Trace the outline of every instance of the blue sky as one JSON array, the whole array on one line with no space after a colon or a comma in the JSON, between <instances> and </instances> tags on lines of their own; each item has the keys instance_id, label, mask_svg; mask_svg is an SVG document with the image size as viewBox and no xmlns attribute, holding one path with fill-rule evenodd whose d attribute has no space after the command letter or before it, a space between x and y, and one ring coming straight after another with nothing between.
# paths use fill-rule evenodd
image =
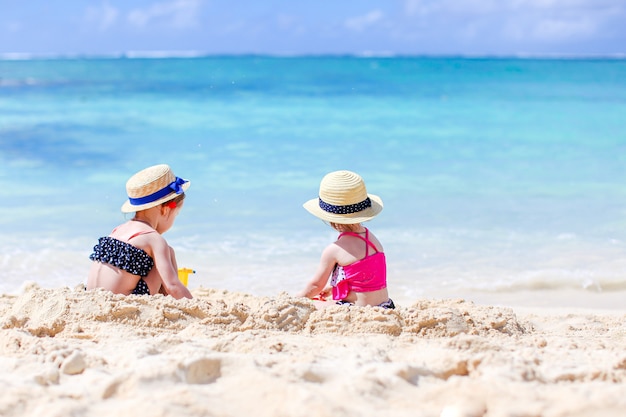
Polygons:
<instances>
[{"instance_id":1,"label":"blue sky","mask_svg":"<svg viewBox=\"0 0 626 417\"><path fill-rule=\"evenodd\" d=\"M539 54L622 54L626 52L626 0L270 0L13 0L0 0L0 54L19 53L48 54L115 54L133 51L171 51L217 54L399 54L484 55Z\"/></svg>"}]
</instances>

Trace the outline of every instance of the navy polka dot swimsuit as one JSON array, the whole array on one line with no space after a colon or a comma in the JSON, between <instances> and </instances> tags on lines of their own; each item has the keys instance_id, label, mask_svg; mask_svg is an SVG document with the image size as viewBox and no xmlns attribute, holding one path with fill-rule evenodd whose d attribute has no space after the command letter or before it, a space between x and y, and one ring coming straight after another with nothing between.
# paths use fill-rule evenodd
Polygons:
<instances>
[{"instance_id":1,"label":"navy polka dot swimsuit","mask_svg":"<svg viewBox=\"0 0 626 417\"><path fill-rule=\"evenodd\" d=\"M146 277L154 265L154 261L145 251L130 244L111 237L100 237L97 244L94 248L94 252L90 256L90 260L106 263L121 269L134 275L140 276L139 282L132 293L137 295L150 294L149 288L143 278Z\"/></svg>"}]
</instances>

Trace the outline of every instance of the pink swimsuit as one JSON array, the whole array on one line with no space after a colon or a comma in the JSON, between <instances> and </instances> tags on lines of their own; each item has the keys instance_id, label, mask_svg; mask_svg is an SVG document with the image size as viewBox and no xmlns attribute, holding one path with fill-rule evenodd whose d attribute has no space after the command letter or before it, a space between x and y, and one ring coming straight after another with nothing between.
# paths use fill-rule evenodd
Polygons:
<instances>
[{"instance_id":1,"label":"pink swimsuit","mask_svg":"<svg viewBox=\"0 0 626 417\"><path fill-rule=\"evenodd\" d=\"M377 250L375 246L369 239L369 232L366 228L365 238L355 233L349 232L340 233L339 238L345 235L357 237L363 240L366 244L366 253L364 258L346 266L337 265L334 269L331 282L333 293L333 300L342 300L347 296L350 291L359 292L371 292L386 288L387 284L386 279L386 261L385 254ZM369 249L370 246L377 252L369 256Z\"/></svg>"}]
</instances>

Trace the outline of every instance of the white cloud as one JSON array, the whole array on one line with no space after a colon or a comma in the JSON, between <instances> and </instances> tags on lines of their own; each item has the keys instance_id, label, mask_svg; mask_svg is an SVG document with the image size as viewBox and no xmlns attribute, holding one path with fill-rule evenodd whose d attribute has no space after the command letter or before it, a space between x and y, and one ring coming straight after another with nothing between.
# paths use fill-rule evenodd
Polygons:
<instances>
[{"instance_id":1,"label":"white cloud","mask_svg":"<svg viewBox=\"0 0 626 417\"><path fill-rule=\"evenodd\" d=\"M428 13L429 9L427 5L421 0L405 0L405 11L408 16L415 16L413 15Z\"/></svg>"},{"instance_id":2,"label":"white cloud","mask_svg":"<svg viewBox=\"0 0 626 417\"><path fill-rule=\"evenodd\" d=\"M289 29L293 27L297 22L297 18L295 16L281 13L277 15L276 20L278 27L282 29Z\"/></svg>"},{"instance_id":3,"label":"white cloud","mask_svg":"<svg viewBox=\"0 0 626 417\"><path fill-rule=\"evenodd\" d=\"M556 42L578 41L602 34L605 29L626 18L626 2L622 0L404 0L404 24L395 27L404 27L406 32L426 36L431 36L436 33L440 33L440 28L446 28L444 36L461 39L465 41L481 39L489 40L503 38L523 43L527 41Z\"/></svg>"},{"instance_id":4,"label":"white cloud","mask_svg":"<svg viewBox=\"0 0 626 417\"><path fill-rule=\"evenodd\" d=\"M198 15L202 1L200 0L176 0L169 2L155 3L147 8L131 10L127 17L128 21L133 25L139 27L144 27L149 25L153 22L157 20L165 21L172 26L178 28L184 28L193 27L198 24Z\"/></svg>"},{"instance_id":5,"label":"white cloud","mask_svg":"<svg viewBox=\"0 0 626 417\"><path fill-rule=\"evenodd\" d=\"M502 30L506 38L522 42L527 40L549 42L571 41L583 39L595 34L599 30L593 21L585 19L572 20L552 18L543 18L545 19L533 20L510 21Z\"/></svg>"},{"instance_id":6,"label":"white cloud","mask_svg":"<svg viewBox=\"0 0 626 417\"><path fill-rule=\"evenodd\" d=\"M382 19L384 15L380 10L374 10L367 13L367 14L350 18L345 21L345 26L349 29L355 31L361 31L372 25L376 23Z\"/></svg>"},{"instance_id":7,"label":"white cloud","mask_svg":"<svg viewBox=\"0 0 626 417\"><path fill-rule=\"evenodd\" d=\"M291 32L291 33L300 35L306 33L306 29L301 23L298 18L292 15L284 14L280 13L276 18L276 25L280 30L287 31Z\"/></svg>"},{"instance_id":8,"label":"white cloud","mask_svg":"<svg viewBox=\"0 0 626 417\"><path fill-rule=\"evenodd\" d=\"M559 40L585 37L596 32L595 24L587 19L577 20L568 20L548 19L539 21L535 24L531 31L531 35L535 38L541 40Z\"/></svg>"},{"instance_id":9,"label":"white cloud","mask_svg":"<svg viewBox=\"0 0 626 417\"><path fill-rule=\"evenodd\" d=\"M427 16L438 15L442 16L454 14L475 15L496 14L525 13L567 13L572 11L585 12L593 14L617 13L626 9L626 3L622 0L404 0L404 11L407 16Z\"/></svg>"},{"instance_id":10,"label":"white cloud","mask_svg":"<svg viewBox=\"0 0 626 417\"><path fill-rule=\"evenodd\" d=\"M504 32L507 37L520 41L527 39L551 42L572 41L590 38L602 32L603 28L612 20L625 18L626 11L618 0L511 0L512 10L506 18L507 22Z\"/></svg>"},{"instance_id":11,"label":"white cloud","mask_svg":"<svg viewBox=\"0 0 626 417\"><path fill-rule=\"evenodd\" d=\"M22 28L22 26L21 22L13 21L15 22L9 22L6 26L6 31L10 33L15 33L19 32Z\"/></svg>"},{"instance_id":12,"label":"white cloud","mask_svg":"<svg viewBox=\"0 0 626 417\"><path fill-rule=\"evenodd\" d=\"M620 0L508 0L509 5L514 8L531 9L539 9L543 10L548 9L562 9L597 8L598 6L602 7L611 3L615 4L620 2Z\"/></svg>"},{"instance_id":13,"label":"white cloud","mask_svg":"<svg viewBox=\"0 0 626 417\"><path fill-rule=\"evenodd\" d=\"M110 5L106 1L99 6L93 7L89 7L86 12L86 20L89 24L94 26L103 31L112 26L116 23L119 13L118 9Z\"/></svg>"},{"instance_id":14,"label":"white cloud","mask_svg":"<svg viewBox=\"0 0 626 417\"><path fill-rule=\"evenodd\" d=\"M474 15L491 13L503 9L502 5L506 5L506 0L499 1L495 0L405 0L404 9L407 16L424 16L438 14L442 15L449 14L463 14Z\"/></svg>"}]
</instances>

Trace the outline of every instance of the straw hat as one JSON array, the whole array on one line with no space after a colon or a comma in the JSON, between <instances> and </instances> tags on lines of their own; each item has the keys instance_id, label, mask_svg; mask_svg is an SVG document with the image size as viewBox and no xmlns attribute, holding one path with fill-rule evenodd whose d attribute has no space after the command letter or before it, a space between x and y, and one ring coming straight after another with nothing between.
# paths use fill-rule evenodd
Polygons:
<instances>
[{"instance_id":1,"label":"straw hat","mask_svg":"<svg viewBox=\"0 0 626 417\"><path fill-rule=\"evenodd\" d=\"M355 224L370 220L379 214L383 208L382 200L376 195L368 194L363 179L357 174L350 171L343 170L329 173L321 180L318 198L307 201L303 206L308 211L316 217L329 222L341 224Z\"/></svg>"},{"instance_id":2,"label":"straw hat","mask_svg":"<svg viewBox=\"0 0 626 417\"><path fill-rule=\"evenodd\" d=\"M135 212L151 208L175 198L189 188L191 182L175 176L169 166L165 164L160 164L143 169L131 177L126 184L126 188L129 200L124 203L121 208L121 212L128 213Z\"/></svg>"}]
</instances>

